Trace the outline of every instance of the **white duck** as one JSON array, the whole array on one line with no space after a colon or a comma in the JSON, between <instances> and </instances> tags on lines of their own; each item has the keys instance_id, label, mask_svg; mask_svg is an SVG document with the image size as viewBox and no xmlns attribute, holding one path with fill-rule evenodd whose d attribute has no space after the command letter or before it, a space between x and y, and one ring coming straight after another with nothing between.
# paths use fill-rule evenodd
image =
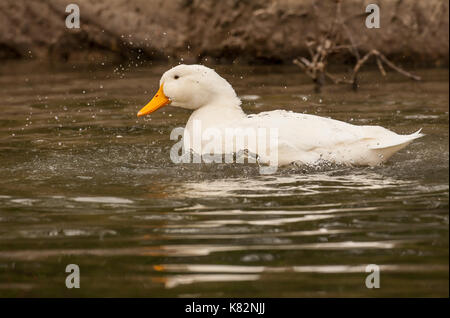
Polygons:
<instances>
[{"instance_id":1,"label":"white duck","mask_svg":"<svg viewBox=\"0 0 450 318\"><path fill-rule=\"evenodd\" d=\"M139 111L138 116L146 115L168 104L182 108L194 110L186 124L184 143L186 149L192 149L195 153L202 154L206 152L225 153L238 151L235 144L232 148L223 147L227 128L258 129L276 129L277 165L284 165L294 162L302 164L313 164L323 161L340 164L361 165L377 165L386 161L396 152L405 147L415 139L424 136L418 131L409 135L399 135L389 130L379 126L359 126L332 119L311 115L279 110L264 112L254 115L246 115L241 108L241 102L230 84L212 69L201 65L179 65L164 73L160 81L160 88L151 101ZM196 122L201 124L201 134L212 127L224 137L213 147L205 147L208 140L202 139L199 143L194 140ZM261 157L270 152L250 143L246 143L245 148ZM273 138L273 136L267 137L257 133L257 138Z\"/></svg>"}]
</instances>

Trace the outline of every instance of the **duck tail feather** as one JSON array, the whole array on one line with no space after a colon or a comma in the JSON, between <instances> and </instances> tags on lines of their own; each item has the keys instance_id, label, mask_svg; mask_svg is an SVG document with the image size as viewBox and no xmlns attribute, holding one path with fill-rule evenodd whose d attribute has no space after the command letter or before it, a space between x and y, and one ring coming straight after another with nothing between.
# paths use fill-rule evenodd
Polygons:
<instances>
[{"instance_id":1,"label":"duck tail feather","mask_svg":"<svg viewBox=\"0 0 450 318\"><path fill-rule=\"evenodd\" d=\"M374 150L377 149L383 149L392 147L396 147L401 145L405 145L405 146L414 140L422 137L426 135L422 133L421 132L422 128L419 129L419 130L411 134L407 135L401 135L393 140L388 141L369 148Z\"/></svg>"}]
</instances>

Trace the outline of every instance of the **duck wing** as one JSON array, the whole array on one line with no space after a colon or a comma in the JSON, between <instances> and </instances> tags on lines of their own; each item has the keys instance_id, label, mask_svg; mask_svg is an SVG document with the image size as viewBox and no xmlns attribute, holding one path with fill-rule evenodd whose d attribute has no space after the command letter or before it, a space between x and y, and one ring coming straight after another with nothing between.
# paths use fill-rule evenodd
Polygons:
<instances>
[{"instance_id":1,"label":"duck wing","mask_svg":"<svg viewBox=\"0 0 450 318\"><path fill-rule=\"evenodd\" d=\"M380 126L359 126L324 117L281 110L276 110L248 116L241 124L245 127L277 128L278 132L279 158L283 161L301 161L305 163L312 163L322 159L342 163L369 164L377 164L388 159L392 154L401 149L415 139L423 136L420 130L410 135L400 135Z\"/></svg>"}]
</instances>

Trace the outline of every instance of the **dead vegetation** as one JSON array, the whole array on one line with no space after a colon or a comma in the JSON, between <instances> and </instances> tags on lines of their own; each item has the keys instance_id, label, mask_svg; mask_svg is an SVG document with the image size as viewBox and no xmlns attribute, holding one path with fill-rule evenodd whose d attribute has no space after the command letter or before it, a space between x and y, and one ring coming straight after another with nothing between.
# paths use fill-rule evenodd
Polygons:
<instances>
[{"instance_id":1,"label":"dead vegetation","mask_svg":"<svg viewBox=\"0 0 450 318\"><path fill-rule=\"evenodd\" d=\"M358 74L364 64L372 57L374 57L378 68L382 75L386 76L384 65L401 74L413 80L420 81L421 77L413 74L396 65L377 49L372 49L362 56L352 36L352 33L346 25L346 21L353 17L345 19L342 16L342 0L333 0L335 3L335 17L330 26L328 31L324 34L319 34L313 38L309 39L305 43L310 55L309 59L305 57L300 57L293 60L293 63L298 66L312 79L315 84L315 91L320 92L327 79L335 84L350 84L355 91L359 88L358 78ZM349 75L340 77L334 75L327 71L328 62L330 57L340 54L345 54L349 52L354 57L355 63Z\"/></svg>"}]
</instances>

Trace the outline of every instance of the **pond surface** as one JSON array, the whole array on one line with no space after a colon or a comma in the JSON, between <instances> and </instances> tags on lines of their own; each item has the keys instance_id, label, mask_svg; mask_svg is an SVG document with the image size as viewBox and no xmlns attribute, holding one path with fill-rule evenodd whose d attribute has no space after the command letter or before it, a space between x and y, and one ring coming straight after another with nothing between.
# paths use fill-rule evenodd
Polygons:
<instances>
[{"instance_id":1,"label":"pond surface","mask_svg":"<svg viewBox=\"0 0 450 318\"><path fill-rule=\"evenodd\" d=\"M236 88L247 114L281 108L329 117L357 124L381 125L400 133L411 133L422 127L426 135L397 154L385 165L373 168L361 167L324 166L313 168L290 166L281 168L274 175L260 175L258 168L250 164L173 164L168 156L172 144L169 135L173 128L185 125L190 112L169 106L145 118L136 118L136 113L156 92L160 76L169 66L124 65L119 67L46 66L21 62L0 65L0 296L72 296L219 297L242 296L246 297L449 296L449 236L448 209L449 187L449 112L448 70L418 70L424 81L414 82L392 73L385 78L373 71L365 72L361 79L362 88L356 94L346 86L327 86L321 94L314 94L310 80L293 66L219 66L215 68ZM365 285L367 264L377 264L380 268L381 289L368 289ZM78 264L81 272L81 289L66 289L67 264Z\"/></svg>"}]
</instances>

